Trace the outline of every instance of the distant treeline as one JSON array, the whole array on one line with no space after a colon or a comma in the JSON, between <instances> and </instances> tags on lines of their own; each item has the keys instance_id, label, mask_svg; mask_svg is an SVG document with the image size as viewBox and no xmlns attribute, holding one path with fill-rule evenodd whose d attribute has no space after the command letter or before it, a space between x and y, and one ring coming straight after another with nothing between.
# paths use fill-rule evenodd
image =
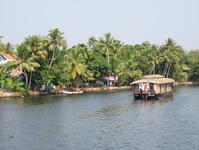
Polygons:
<instances>
[{"instance_id":1,"label":"distant treeline","mask_svg":"<svg viewBox=\"0 0 199 150\"><path fill-rule=\"evenodd\" d=\"M194 81L199 81L199 50L195 50L185 51L182 46L178 45L173 39L169 38L161 45L152 44L146 41L141 44L132 45L128 44L124 44L120 41L111 36L111 33L107 33L98 39L94 37L89 38L87 43L75 45L71 48L67 48L67 42L64 38L64 34L58 30L60 29L49 30L49 34L45 36L39 36L35 35L25 38L24 42L15 46L9 43L4 43L0 42L0 51L1 55L6 54L10 54L14 56L15 60L6 63L0 66L0 77L1 87L9 91L25 91L25 88L29 90L34 87L31 85L51 84L63 86L76 85L77 87L81 86L85 83L89 83L95 85L96 81L100 80L105 76L118 76L119 81L115 85L128 85L133 81L145 75L152 74L160 74L172 78L178 82ZM16 75L20 72L20 76Z\"/></svg>"}]
</instances>

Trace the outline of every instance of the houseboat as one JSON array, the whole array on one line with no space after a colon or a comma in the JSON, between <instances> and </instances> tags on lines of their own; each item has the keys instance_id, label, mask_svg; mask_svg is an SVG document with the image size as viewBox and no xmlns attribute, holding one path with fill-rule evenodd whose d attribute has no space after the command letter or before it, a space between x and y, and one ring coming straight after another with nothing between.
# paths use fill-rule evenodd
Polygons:
<instances>
[{"instance_id":1,"label":"houseboat","mask_svg":"<svg viewBox=\"0 0 199 150\"><path fill-rule=\"evenodd\" d=\"M157 99L163 97L168 97L173 95L173 83L175 82L174 80L170 78L165 78L164 76L157 74L153 74L155 75L147 75L140 79L131 83L133 90L134 98L137 99L145 99L152 98Z\"/></svg>"}]
</instances>

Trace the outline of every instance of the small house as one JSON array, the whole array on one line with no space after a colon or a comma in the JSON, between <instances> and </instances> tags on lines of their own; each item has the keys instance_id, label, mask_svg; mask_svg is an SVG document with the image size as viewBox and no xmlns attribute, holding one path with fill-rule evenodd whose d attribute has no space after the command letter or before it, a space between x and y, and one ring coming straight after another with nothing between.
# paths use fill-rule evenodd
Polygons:
<instances>
[{"instance_id":1,"label":"small house","mask_svg":"<svg viewBox=\"0 0 199 150\"><path fill-rule=\"evenodd\" d=\"M0 57L0 65L7 63L5 62L16 60L13 55L9 54L1 54Z\"/></svg>"},{"instance_id":2,"label":"small house","mask_svg":"<svg viewBox=\"0 0 199 150\"><path fill-rule=\"evenodd\" d=\"M172 96L173 92L173 83L175 82L174 80L170 78L165 78L164 76L157 74L153 74L155 75L147 75L142 78L139 80L135 81L131 83L133 90L134 98L137 99L143 98L147 99L148 97L159 98L159 97Z\"/></svg>"},{"instance_id":3,"label":"small house","mask_svg":"<svg viewBox=\"0 0 199 150\"><path fill-rule=\"evenodd\" d=\"M0 65L3 65L10 61L17 61L15 60L20 61L22 60L16 58L11 54L0 54ZM21 75L21 71L18 71L12 74L15 76L17 76ZM10 74L13 72L11 71L7 72Z\"/></svg>"},{"instance_id":4,"label":"small house","mask_svg":"<svg viewBox=\"0 0 199 150\"><path fill-rule=\"evenodd\" d=\"M102 78L103 82L103 85L106 86L110 87L115 85L115 84L118 80L118 76L106 76Z\"/></svg>"}]
</instances>

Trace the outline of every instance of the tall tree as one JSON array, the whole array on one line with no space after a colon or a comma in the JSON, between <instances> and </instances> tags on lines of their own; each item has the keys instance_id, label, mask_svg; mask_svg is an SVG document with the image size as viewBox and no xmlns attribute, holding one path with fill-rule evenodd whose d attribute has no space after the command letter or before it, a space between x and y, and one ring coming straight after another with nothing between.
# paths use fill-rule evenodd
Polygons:
<instances>
[{"instance_id":1,"label":"tall tree","mask_svg":"<svg viewBox=\"0 0 199 150\"><path fill-rule=\"evenodd\" d=\"M121 60L120 65L118 65L117 69L121 84L125 83L125 85L129 85L132 78L135 79L137 79L141 77L142 75L142 74L141 70L137 69L136 70L137 64L138 63L133 61L134 57L134 55L130 55L130 58L133 58L131 59L129 59L126 61ZM122 80L124 81L121 81Z\"/></svg>"},{"instance_id":2,"label":"tall tree","mask_svg":"<svg viewBox=\"0 0 199 150\"><path fill-rule=\"evenodd\" d=\"M27 38L26 38L24 43L26 47L27 50L26 50L29 56L30 57L34 57L38 59L36 60L39 64L41 61L45 61L44 60L47 56L48 54L46 50L45 49L41 49L40 45L42 41L42 40L40 36L37 36L33 35L35 36L30 36ZM29 81L28 86L30 87L32 81L33 71L31 71L29 75Z\"/></svg>"},{"instance_id":3,"label":"tall tree","mask_svg":"<svg viewBox=\"0 0 199 150\"><path fill-rule=\"evenodd\" d=\"M47 42L49 45L48 49L49 47L49 49L52 53L50 62L49 67L49 72L51 68L54 60L55 60L55 56L57 51L61 49L59 48L66 48L67 44L67 43L63 36L64 33L60 32L57 28L55 29L53 29L49 30L49 33L47 38Z\"/></svg>"},{"instance_id":4,"label":"tall tree","mask_svg":"<svg viewBox=\"0 0 199 150\"><path fill-rule=\"evenodd\" d=\"M18 58L18 60L16 60L8 62L8 67L9 65L10 70L12 70L12 74L13 76L19 73L22 73L25 77L25 86L28 86L28 72L35 71L35 67L36 68L41 66L35 61L35 57L29 57L25 59L25 60Z\"/></svg>"},{"instance_id":5,"label":"tall tree","mask_svg":"<svg viewBox=\"0 0 199 150\"><path fill-rule=\"evenodd\" d=\"M151 45L148 41L146 41L142 43L142 45L144 49L144 51L146 51L150 49Z\"/></svg>"},{"instance_id":6,"label":"tall tree","mask_svg":"<svg viewBox=\"0 0 199 150\"><path fill-rule=\"evenodd\" d=\"M92 77L92 75L88 69L87 70L87 65L85 64L85 60L82 54L83 53L80 53L79 47L73 47L73 48L69 50L67 54L65 56L65 69L67 73L71 73L72 79L78 81L76 82L77 84L77 88L79 87L80 83L81 77L88 79L91 77Z\"/></svg>"},{"instance_id":7,"label":"tall tree","mask_svg":"<svg viewBox=\"0 0 199 150\"><path fill-rule=\"evenodd\" d=\"M165 67L164 68L163 75L168 77L170 72L170 67L171 69L172 63L176 62L175 63L179 61L180 57L180 50L182 49L181 46L177 45L175 41L173 39L169 38L168 38L165 44L161 47L160 51L162 52L164 56L163 57L165 61L164 62Z\"/></svg>"},{"instance_id":8,"label":"tall tree","mask_svg":"<svg viewBox=\"0 0 199 150\"><path fill-rule=\"evenodd\" d=\"M187 58L188 57L190 69L189 74L189 80L196 82L199 82L199 58L198 60L199 56L199 50L191 50L188 54Z\"/></svg>"},{"instance_id":9,"label":"tall tree","mask_svg":"<svg viewBox=\"0 0 199 150\"><path fill-rule=\"evenodd\" d=\"M90 37L87 43L87 44L91 50L92 49L95 48L98 42L95 37L91 37L91 39Z\"/></svg>"},{"instance_id":10,"label":"tall tree","mask_svg":"<svg viewBox=\"0 0 199 150\"><path fill-rule=\"evenodd\" d=\"M149 55L149 61L150 59L149 64L151 64L152 67L150 75L151 74L155 74L156 72L156 65L160 64L159 63L159 49L158 45L153 44L150 48L149 52L150 50Z\"/></svg>"},{"instance_id":11,"label":"tall tree","mask_svg":"<svg viewBox=\"0 0 199 150\"><path fill-rule=\"evenodd\" d=\"M0 43L0 53L2 53L14 55L16 52L14 46L10 43L9 42L6 44L5 44L1 42Z\"/></svg>"},{"instance_id":12,"label":"tall tree","mask_svg":"<svg viewBox=\"0 0 199 150\"><path fill-rule=\"evenodd\" d=\"M99 42L101 49L102 53L105 54L105 55L107 58L108 65L110 62L110 56L112 53L112 52L115 48L113 43L114 41L114 39L111 35L111 33L106 33L105 35L104 33L104 38L101 37L99 41Z\"/></svg>"}]
</instances>

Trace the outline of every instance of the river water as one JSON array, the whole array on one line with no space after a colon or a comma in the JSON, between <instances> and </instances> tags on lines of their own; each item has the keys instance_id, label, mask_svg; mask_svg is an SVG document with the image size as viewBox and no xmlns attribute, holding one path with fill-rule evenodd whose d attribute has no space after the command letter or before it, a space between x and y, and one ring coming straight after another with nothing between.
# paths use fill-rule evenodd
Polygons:
<instances>
[{"instance_id":1,"label":"river water","mask_svg":"<svg viewBox=\"0 0 199 150\"><path fill-rule=\"evenodd\" d=\"M106 92L89 93L85 93L77 95L64 95L42 96L18 98L7 98L0 100L0 149L3 150L187 150L199 148L199 86L177 86L173 98L167 99L144 101L146 100L133 100L133 96L130 90Z\"/></svg>"}]
</instances>

